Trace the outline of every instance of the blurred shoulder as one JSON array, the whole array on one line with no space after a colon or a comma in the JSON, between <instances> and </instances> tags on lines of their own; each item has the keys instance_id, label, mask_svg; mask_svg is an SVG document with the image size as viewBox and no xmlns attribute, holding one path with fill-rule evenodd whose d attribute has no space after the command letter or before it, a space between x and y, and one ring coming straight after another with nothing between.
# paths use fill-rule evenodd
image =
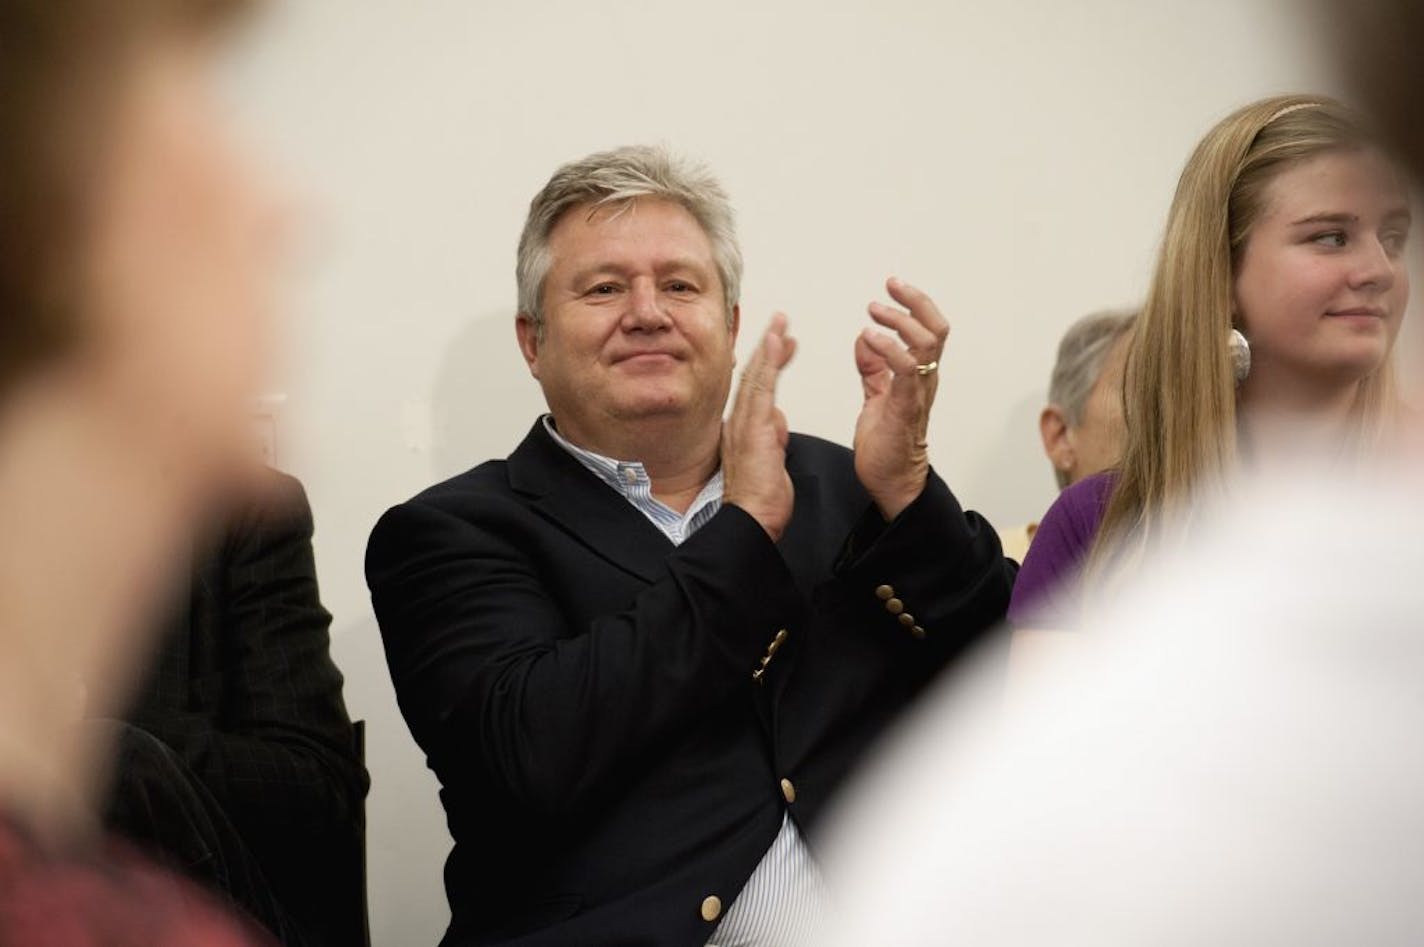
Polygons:
<instances>
[{"instance_id":1,"label":"blurred shoulder","mask_svg":"<svg viewBox=\"0 0 1424 947\"><path fill-rule=\"evenodd\" d=\"M306 491L301 481L293 476L270 468L264 471L253 488L229 513L224 522L223 534L229 544L260 540L274 534L300 533L311 534L313 527L313 515Z\"/></svg>"}]
</instances>

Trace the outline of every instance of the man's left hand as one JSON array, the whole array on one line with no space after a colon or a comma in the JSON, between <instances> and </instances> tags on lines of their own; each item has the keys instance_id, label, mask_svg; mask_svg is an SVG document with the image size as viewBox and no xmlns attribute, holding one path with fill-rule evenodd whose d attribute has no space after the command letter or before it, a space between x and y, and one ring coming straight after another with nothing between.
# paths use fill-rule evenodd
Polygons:
<instances>
[{"instance_id":1,"label":"man's left hand","mask_svg":"<svg viewBox=\"0 0 1424 947\"><path fill-rule=\"evenodd\" d=\"M855 360L862 381L864 401L854 434L855 471L886 521L892 520L919 496L927 480L929 468L927 433L929 416L937 388L938 368L950 327L927 294L893 277L887 283L888 294L905 309L871 302L868 312L875 322L893 332L894 336L868 328L856 339Z\"/></svg>"}]
</instances>

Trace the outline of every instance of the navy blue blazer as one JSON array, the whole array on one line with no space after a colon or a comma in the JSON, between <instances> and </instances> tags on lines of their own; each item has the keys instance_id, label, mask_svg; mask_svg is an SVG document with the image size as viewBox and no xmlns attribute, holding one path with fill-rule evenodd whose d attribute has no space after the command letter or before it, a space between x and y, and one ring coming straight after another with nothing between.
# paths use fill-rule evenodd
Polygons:
<instances>
[{"instance_id":1,"label":"navy blue blazer","mask_svg":"<svg viewBox=\"0 0 1424 947\"><path fill-rule=\"evenodd\" d=\"M677 548L638 511L568 454L537 424L508 460L485 463L389 510L376 525L367 551L367 576L401 710L439 780L455 847L445 869L453 920L443 944L703 945L715 928L709 898L729 906L773 840L788 809L812 847L825 803L888 724L936 674L1003 617L1017 566L1002 556L996 534L977 514L964 512L938 475L896 520L887 525L857 481L848 449L793 434L786 462L795 487L794 516L778 544L743 510L728 505Z\"/></svg>"}]
</instances>

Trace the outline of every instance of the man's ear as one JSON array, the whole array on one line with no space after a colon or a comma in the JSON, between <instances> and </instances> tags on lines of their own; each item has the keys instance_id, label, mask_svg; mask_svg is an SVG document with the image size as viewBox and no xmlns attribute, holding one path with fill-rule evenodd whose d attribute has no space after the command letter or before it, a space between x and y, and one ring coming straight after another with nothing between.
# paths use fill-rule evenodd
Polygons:
<instances>
[{"instance_id":1,"label":"man's ear","mask_svg":"<svg viewBox=\"0 0 1424 947\"><path fill-rule=\"evenodd\" d=\"M539 378L538 362L539 350L542 340L540 336L540 328L531 315L520 313L516 317L515 327L519 347L533 378Z\"/></svg>"},{"instance_id":2,"label":"man's ear","mask_svg":"<svg viewBox=\"0 0 1424 947\"><path fill-rule=\"evenodd\" d=\"M1073 445L1065 414L1059 406L1051 404L1043 409L1040 416L1040 433L1045 454L1060 475L1069 475L1077 465L1076 451Z\"/></svg>"}]
</instances>

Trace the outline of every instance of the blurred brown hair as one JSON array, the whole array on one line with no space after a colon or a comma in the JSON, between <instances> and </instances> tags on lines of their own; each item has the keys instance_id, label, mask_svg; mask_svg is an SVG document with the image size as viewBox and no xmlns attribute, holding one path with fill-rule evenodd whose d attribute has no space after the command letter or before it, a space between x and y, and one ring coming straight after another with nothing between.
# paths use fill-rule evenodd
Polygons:
<instances>
[{"instance_id":1,"label":"blurred brown hair","mask_svg":"<svg viewBox=\"0 0 1424 947\"><path fill-rule=\"evenodd\" d=\"M257 0L0 0L0 404L22 377L63 351L75 338L81 313L75 312L88 177L104 147L105 111L135 60L160 41L205 39L218 33Z\"/></svg>"},{"instance_id":2,"label":"blurred brown hair","mask_svg":"<svg viewBox=\"0 0 1424 947\"><path fill-rule=\"evenodd\" d=\"M1416 179L1424 176L1424 105L1419 95L1424 86L1424 4L1414 0L1322 0L1330 36L1337 39L1340 60L1347 81L1366 111L1372 114L1381 137L1399 153Z\"/></svg>"}]
</instances>

